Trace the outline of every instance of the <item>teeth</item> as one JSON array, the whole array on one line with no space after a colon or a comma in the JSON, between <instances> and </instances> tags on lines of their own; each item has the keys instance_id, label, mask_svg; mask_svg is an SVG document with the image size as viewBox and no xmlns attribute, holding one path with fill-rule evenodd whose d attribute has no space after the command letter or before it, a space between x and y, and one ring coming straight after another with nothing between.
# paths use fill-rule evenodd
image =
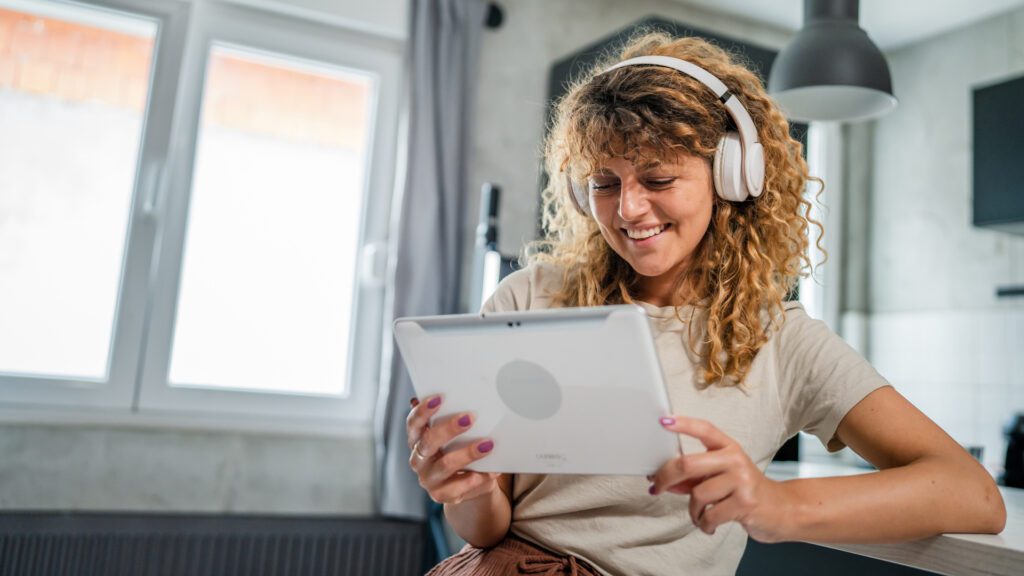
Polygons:
<instances>
[{"instance_id":1,"label":"teeth","mask_svg":"<svg viewBox=\"0 0 1024 576\"><path fill-rule=\"evenodd\" d=\"M661 226L640 230L635 230L627 229L626 231L628 236L632 239L645 239L661 233L665 229L666 225L659 225Z\"/></svg>"}]
</instances>

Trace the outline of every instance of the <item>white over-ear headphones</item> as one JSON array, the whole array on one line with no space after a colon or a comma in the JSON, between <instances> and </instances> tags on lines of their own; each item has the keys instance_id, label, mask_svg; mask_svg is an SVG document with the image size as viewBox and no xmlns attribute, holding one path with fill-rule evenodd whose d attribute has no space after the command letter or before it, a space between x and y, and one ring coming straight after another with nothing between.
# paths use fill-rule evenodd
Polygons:
<instances>
[{"instance_id":1,"label":"white over-ear headphones","mask_svg":"<svg viewBox=\"0 0 1024 576\"><path fill-rule=\"evenodd\" d=\"M677 58L665 56L642 56L623 61L605 70L602 74L622 67L638 65L654 65L674 69L696 79L712 90L723 103L739 131L728 131L719 141L714 158L712 170L715 190L720 197L729 201L740 202L752 197L758 197L762 193L765 168L764 155L753 120L747 111L721 80L699 66ZM571 200L578 211L585 215L590 215L588 187L587 183L575 181L566 169L565 173Z\"/></svg>"}]
</instances>

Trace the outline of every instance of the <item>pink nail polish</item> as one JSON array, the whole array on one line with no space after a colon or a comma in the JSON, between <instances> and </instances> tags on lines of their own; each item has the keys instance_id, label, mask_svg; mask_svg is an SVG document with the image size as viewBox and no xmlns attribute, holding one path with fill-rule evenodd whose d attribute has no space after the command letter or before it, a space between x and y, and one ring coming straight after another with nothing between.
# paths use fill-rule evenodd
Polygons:
<instances>
[{"instance_id":1,"label":"pink nail polish","mask_svg":"<svg viewBox=\"0 0 1024 576\"><path fill-rule=\"evenodd\" d=\"M478 451L482 453L486 453L492 450L494 445L493 442L488 440L478 445Z\"/></svg>"},{"instance_id":2,"label":"pink nail polish","mask_svg":"<svg viewBox=\"0 0 1024 576\"><path fill-rule=\"evenodd\" d=\"M652 484L649 488L649 494L654 495L656 494L656 489L655 485Z\"/></svg>"},{"instance_id":3,"label":"pink nail polish","mask_svg":"<svg viewBox=\"0 0 1024 576\"><path fill-rule=\"evenodd\" d=\"M458 424L463 427L467 427L471 425L471 420L470 416L466 415L464 415L458 420Z\"/></svg>"},{"instance_id":4,"label":"pink nail polish","mask_svg":"<svg viewBox=\"0 0 1024 576\"><path fill-rule=\"evenodd\" d=\"M660 423L664 426L670 426L675 424L676 422L675 418L668 417L664 417L659 419Z\"/></svg>"},{"instance_id":5,"label":"pink nail polish","mask_svg":"<svg viewBox=\"0 0 1024 576\"><path fill-rule=\"evenodd\" d=\"M427 403L427 407L431 409L437 408L440 404L441 403L441 399L440 397L436 397L432 399Z\"/></svg>"}]
</instances>

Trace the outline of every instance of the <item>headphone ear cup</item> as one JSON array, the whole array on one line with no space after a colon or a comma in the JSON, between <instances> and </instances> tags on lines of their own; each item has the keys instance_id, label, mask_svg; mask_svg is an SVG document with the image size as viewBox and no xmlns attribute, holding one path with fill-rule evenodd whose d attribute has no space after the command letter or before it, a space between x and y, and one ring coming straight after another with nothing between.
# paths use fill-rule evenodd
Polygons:
<instances>
[{"instance_id":1,"label":"headphone ear cup","mask_svg":"<svg viewBox=\"0 0 1024 576\"><path fill-rule=\"evenodd\" d=\"M575 208L577 212L584 216L590 217L589 202L588 195L586 189L572 178L568 170L565 171L565 184L571 203Z\"/></svg>"},{"instance_id":2,"label":"headphone ear cup","mask_svg":"<svg viewBox=\"0 0 1024 576\"><path fill-rule=\"evenodd\" d=\"M738 133L730 131L721 138L717 147L713 165L713 177L716 190L719 196L727 201L738 202L745 201L749 195L743 176L742 164L743 160L742 147Z\"/></svg>"}]
</instances>

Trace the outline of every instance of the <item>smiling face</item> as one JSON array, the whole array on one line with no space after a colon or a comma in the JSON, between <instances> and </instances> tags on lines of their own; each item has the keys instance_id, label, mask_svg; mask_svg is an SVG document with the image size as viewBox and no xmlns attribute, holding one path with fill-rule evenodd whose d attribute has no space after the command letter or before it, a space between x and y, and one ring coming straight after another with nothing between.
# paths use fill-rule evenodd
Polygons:
<instances>
[{"instance_id":1,"label":"smiling face","mask_svg":"<svg viewBox=\"0 0 1024 576\"><path fill-rule=\"evenodd\" d=\"M681 155L675 159L655 164L636 166L626 159L614 158L604 162L589 180L590 207L602 235L613 250L628 263L639 276L637 299L662 306L682 304L673 301L672 289L676 281L687 269L709 225L714 201L710 161L697 156Z\"/></svg>"}]
</instances>

